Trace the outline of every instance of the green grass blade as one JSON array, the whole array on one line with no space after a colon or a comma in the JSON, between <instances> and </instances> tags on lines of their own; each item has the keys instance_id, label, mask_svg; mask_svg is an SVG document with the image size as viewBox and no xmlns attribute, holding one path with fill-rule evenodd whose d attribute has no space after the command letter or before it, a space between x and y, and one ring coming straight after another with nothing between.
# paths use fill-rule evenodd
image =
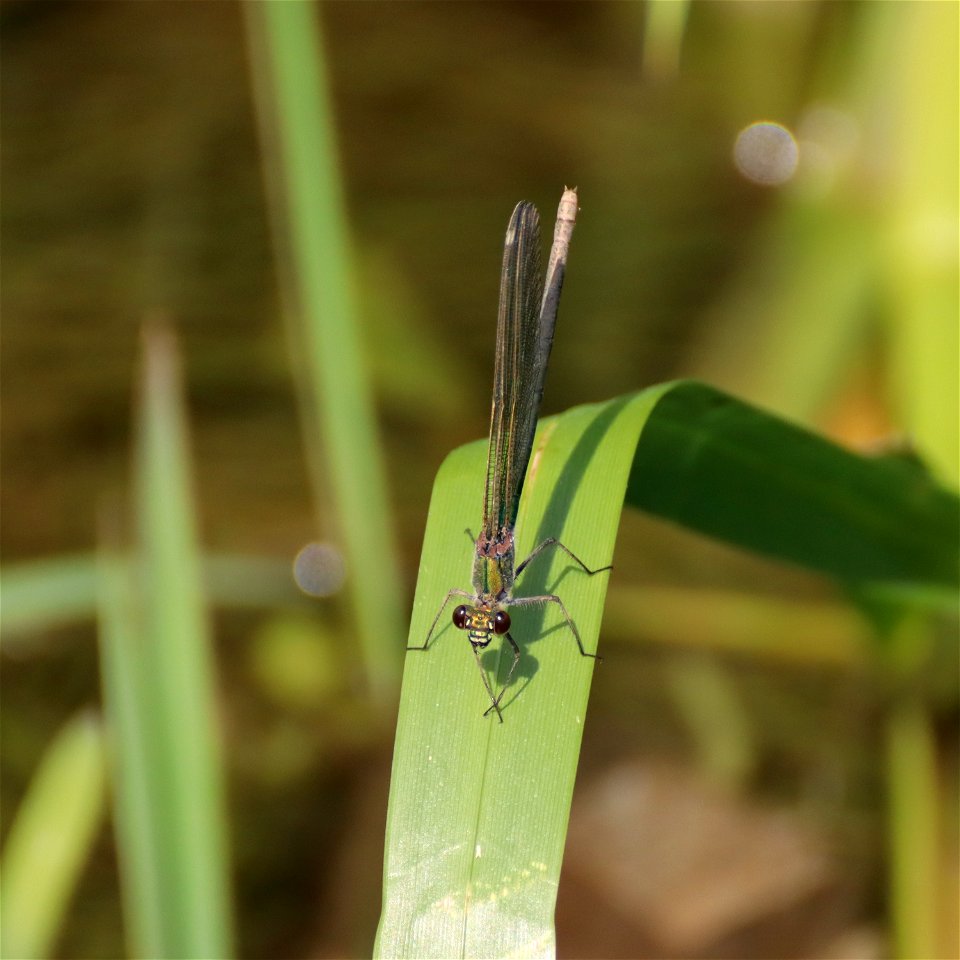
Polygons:
<instances>
[{"instance_id":1,"label":"green grass blade","mask_svg":"<svg viewBox=\"0 0 960 960\"><path fill-rule=\"evenodd\" d=\"M84 866L99 825L104 804L105 762L100 726L93 714L85 713L74 717L60 732L45 755L21 805L5 843L2 866L0 955L7 960L23 960L50 955L72 891Z\"/></svg>"},{"instance_id":2,"label":"green grass blade","mask_svg":"<svg viewBox=\"0 0 960 960\"><path fill-rule=\"evenodd\" d=\"M162 857L161 832L155 821L164 813L150 801L154 782L160 774L160 762L157 755L162 736L156 713L150 708L149 663L143 654L142 609L130 559L111 543L103 543L99 557L99 615L98 634L101 681L110 742L114 829L116 834L127 945L132 956L161 956L167 940L164 917L172 907L162 899L163 886L158 865Z\"/></svg>"},{"instance_id":3,"label":"green grass blade","mask_svg":"<svg viewBox=\"0 0 960 960\"><path fill-rule=\"evenodd\" d=\"M232 953L226 845L226 824L215 708L212 656L200 571L179 371L172 335L156 327L145 336L145 368L138 423L136 511L140 554L129 578L124 577L122 564L105 563L103 647L105 701L115 740L118 842L125 870L123 879L135 950L142 955L162 957L227 957Z\"/></svg>"},{"instance_id":4,"label":"green grass blade","mask_svg":"<svg viewBox=\"0 0 960 960\"><path fill-rule=\"evenodd\" d=\"M810 432L779 419L704 384L681 381L663 395L638 447L627 496L631 505L738 546L810 568L845 581L955 585L960 574L960 506L955 495L941 487L917 464L904 460L858 456Z\"/></svg>"},{"instance_id":5,"label":"green grass blade","mask_svg":"<svg viewBox=\"0 0 960 960\"><path fill-rule=\"evenodd\" d=\"M92 554L51 557L33 561L5 565L2 571L3 620L2 635L4 644L12 637L20 637L31 631L73 622L85 618L92 618L95 607L96 581L96 566Z\"/></svg>"},{"instance_id":6,"label":"green grass blade","mask_svg":"<svg viewBox=\"0 0 960 960\"><path fill-rule=\"evenodd\" d=\"M95 620L99 607L99 560L93 552L73 555L50 557L5 565L0 573L2 580L3 616L0 626L0 642L6 650L45 642L44 631L69 624ZM205 594L213 607L232 609L271 609L278 606L309 602L295 586L289 559L213 552L202 557L202 572Z\"/></svg>"},{"instance_id":7,"label":"green grass blade","mask_svg":"<svg viewBox=\"0 0 960 960\"><path fill-rule=\"evenodd\" d=\"M650 0L643 9L644 18L642 52L644 74L650 81L673 82L679 74L683 40L690 12L690 0ZM636 13L627 8L631 17Z\"/></svg>"},{"instance_id":8,"label":"green grass blade","mask_svg":"<svg viewBox=\"0 0 960 960\"><path fill-rule=\"evenodd\" d=\"M553 913L592 669L552 611L530 616L518 611L512 632L524 653L516 680L504 699L504 725L481 716L488 703L465 639L449 625L449 606L429 651L407 653L388 815L383 908L375 953L383 957L551 956L554 951ZM698 383L677 383L569 412L541 423L518 524L519 557L547 536L556 536L592 566L610 562L625 494L648 510L711 535L851 580L866 577L940 583L957 572L957 498L935 486L923 471L891 461L856 457L832 444ZM472 548L463 528L478 526L485 454L484 443L455 450L439 471L430 508L409 641L419 645L449 588L468 588ZM577 623L587 650L596 650L608 574L587 577L560 554L525 573L518 583L518 596L557 591ZM834 528L862 545L839 550L835 536L805 534L806 525ZM786 514L796 544L779 546L767 528ZM883 547L882 561L870 561L872 549Z\"/></svg>"},{"instance_id":9,"label":"green grass blade","mask_svg":"<svg viewBox=\"0 0 960 960\"><path fill-rule=\"evenodd\" d=\"M295 364L309 385L305 425L318 502L326 500L322 492L329 483L335 504L338 533L344 543L349 574L350 599L371 690L392 702L400 667L398 650L402 629L399 573L387 499L385 475L360 331L355 272L337 156L335 129L325 81L325 68L316 7L302 3L245 4L252 47L255 83L263 140L275 164L268 167L279 245L289 256L291 268L282 276L294 325L292 331ZM322 458L317 446L317 431L322 435Z\"/></svg>"},{"instance_id":10,"label":"green grass blade","mask_svg":"<svg viewBox=\"0 0 960 960\"><path fill-rule=\"evenodd\" d=\"M548 956L554 953L553 912L593 662L580 656L570 632L557 627L557 612L516 611L512 632L523 652L515 685L504 698L504 724L481 715L489 704L465 639L449 624L450 607L429 650L407 654L395 751L388 821L384 902L376 952L383 957ZM540 425L517 527L520 558L547 536L556 536L592 567L610 562L639 421L653 408L658 393L651 391L628 400L577 409ZM429 514L409 642L419 644L450 587L468 588L473 548L463 528L478 529L486 445L479 443L455 451L440 469ZM522 574L519 593L531 595L556 589L578 626L586 649L595 651L608 573L586 576L557 553Z\"/></svg>"},{"instance_id":11,"label":"green grass blade","mask_svg":"<svg viewBox=\"0 0 960 960\"><path fill-rule=\"evenodd\" d=\"M788 417L816 417L836 391L839 379L863 355L870 311L868 304L876 286L878 240L876 223L862 212L815 203L791 202L776 207L756 239L752 255L722 295L688 362L693 375L709 382L719 381L738 395Z\"/></svg>"},{"instance_id":12,"label":"green grass blade","mask_svg":"<svg viewBox=\"0 0 960 960\"><path fill-rule=\"evenodd\" d=\"M948 956L946 952L940 953L943 930L938 920L944 904L933 892L939 890L942 873L938 865L947 842L939 825L945 821L938 798L945 793L939 781L935 730L929 711L919 698L908 694L897 698L885 718L885 745L887 754L886 783L888 802L889 897L895 948L893 956L904 958Z\"/></svg>"},{"instance_id":13,"label":"green grass blade","mask_svg":"<svg viewBox=\"0 0 960 960\"><path fill-rule=\"evenodd\" d=\"M959 17L957 4L904 4L873 15L892 19L889 30L896 38L896 56L879 59L877 82L869 87L871 99L878 97L878 88L889 88L884 98L890 105L889 130L891 188L884 209L889 229L882 272L891 295L888 335L893 394L899 420L945 478L957 483L960 470L960 419L955 401L960 370L960 328L957 324L960 277L957 254L958 190L958 96L956 83L942 83L943 76L956 74Z\"/></svg>"}]
</instances>

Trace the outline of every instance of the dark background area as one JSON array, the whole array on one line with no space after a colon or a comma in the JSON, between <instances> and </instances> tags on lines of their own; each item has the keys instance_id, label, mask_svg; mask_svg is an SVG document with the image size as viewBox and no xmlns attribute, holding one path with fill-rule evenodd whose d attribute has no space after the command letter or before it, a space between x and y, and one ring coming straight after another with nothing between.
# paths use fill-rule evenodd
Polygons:
<instances>
[{"instance_id":1,"label":"dark background area","mask_svg":"<svg viewBox=\"0 0 960 960\"><path fill-rule=\"evenodd\" d=\"M859 447L905 427L883 373L891 344L879 328L882 304L867 308L842 346L822 357L822 387L803 400L761 387L763 365L789 365L790 356L758 356L755 332L778 324L778 313L736 316L730 292L764 282L764 255L791 257L775 228L785 209L883 209L885 182L865 125L835 181L764 188L742 178L730 159L736 133L758 119L798 128L816 104L870 103L851 123L876 122L868 96L878 5L841 3L691 4L677 74L649 46L642 3L338 3L320 4L350 221L360 269L364 326L408 599L412 594L433 475L448 450L485 433L503 227L516 200L533 199L549 222L564 183L579 186L581 207L543 406L544 414L693 374ZM242 15L236 3L6 3L1 4L3 153L2 562L93 550L98 503L128 486L131 402L140 324L157 310L172 318L182 339L203 540L207 548L290 559L316 533L269 237ZM594 685L557 920L563 956L880 956L886 952L882 789L876 719L883 696L867 663L752 657L715 648L709 632L671 644L631 633L629 614L614 619ZM290 611L217 614L218 659L228 751L238 938L243 956L345 956L369 952L377 918L392 731L371 716L354 724L362 697L352 684L350 638L335 605L315 602L295 610L339 656L345 680L329 703L309 703L272 679L270 646ZM45 745L72 712L100 701L94 625L88 622L3 646L3 834ZM612 590L655 584L684 590L727 589L805 606L843 602L832 586L639 517L625 515ZM732 784L705 763L676 687L677 665L707 655L733 680L752 745ZM104 828L67 918L58 955L99 958L123 953L117 867L109 827ZM658 840L689 841L682 878L663 876L642 855ZM951 744L955 700L942 720Z\"/></svg>"}]
</instances>

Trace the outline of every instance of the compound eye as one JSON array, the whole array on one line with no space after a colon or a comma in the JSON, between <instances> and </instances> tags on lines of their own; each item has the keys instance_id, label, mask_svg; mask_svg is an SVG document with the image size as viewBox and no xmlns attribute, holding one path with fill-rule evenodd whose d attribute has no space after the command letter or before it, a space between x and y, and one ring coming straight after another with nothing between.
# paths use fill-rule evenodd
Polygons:
<instances>
[{"instance_id":1,"label":"compound eye","mask_svg":"<svg viewBox=\"0 0 960 960\"><path fill-rule=\"evenodd\" d=\"M462 630L466 628L468 613L468 608L464 605L459 605L454 611L452 617L452 622L457 628Z\"/></svg>"},{"instance_id":2,"label":"compound eye","mask_svg":"<svg viewBox=\"0 0 960 960\"><path fill-rule=\"evenodd\" d=\"M494 633L498 635L504 635L510 628L511 624L511 620L508 614L505 611L501 610L494 615Z\"/></svg>"}]
</instances>

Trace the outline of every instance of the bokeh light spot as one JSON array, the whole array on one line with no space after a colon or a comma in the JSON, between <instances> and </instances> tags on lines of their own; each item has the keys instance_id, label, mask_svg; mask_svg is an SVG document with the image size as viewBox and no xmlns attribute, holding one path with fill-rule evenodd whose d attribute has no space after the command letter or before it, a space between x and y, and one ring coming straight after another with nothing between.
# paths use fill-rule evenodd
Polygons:
<instances>
[{"instance_id":1,"label":"bokeh light spot","mask_svg":"<svg viewBox=\"0 0 960 960\"><path fill-rule=\"evenodd\" d=\"M734 148L734 161L738 169L748 180L763 185L780 185L790 180L797 168L799 157L799 149L793 134L780 124L765 121L751 124L738 134Z\"/></svg>"},{"instance_id":2,"label":"bokeh light spot","mask_svg":"<svg viewBox=\"0 0 960 960\"><path fill-rule=\"evenodd\" d=\"M311 596L322 597L329 596L335 593L342 587L345 577L345 568L342 556L339 550L327 543L312 542L305 545L296 556L293 567L294 578L299 588L305 593Z\"/></svg>"}]
</instances>

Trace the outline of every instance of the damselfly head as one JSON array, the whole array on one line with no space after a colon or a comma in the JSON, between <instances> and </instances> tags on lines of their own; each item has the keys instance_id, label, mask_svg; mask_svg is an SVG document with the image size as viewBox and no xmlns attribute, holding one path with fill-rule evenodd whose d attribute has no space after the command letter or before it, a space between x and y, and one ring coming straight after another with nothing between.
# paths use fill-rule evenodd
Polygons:
<instances>
[{"instance_id":1,"label":"damselfly head","mask_svg":"<svg viewBox=\"0 0 960 960\"><path fill-rule=\"evenodd\" d=\"M505 610L499 609L492 613L487 609L461 604L453 610L452 623L460 630L469 630L471 634L485 635L489 643L489 634L503 635L509 631L511 624L511 618Z\"/></svg>"}]
</instances>

